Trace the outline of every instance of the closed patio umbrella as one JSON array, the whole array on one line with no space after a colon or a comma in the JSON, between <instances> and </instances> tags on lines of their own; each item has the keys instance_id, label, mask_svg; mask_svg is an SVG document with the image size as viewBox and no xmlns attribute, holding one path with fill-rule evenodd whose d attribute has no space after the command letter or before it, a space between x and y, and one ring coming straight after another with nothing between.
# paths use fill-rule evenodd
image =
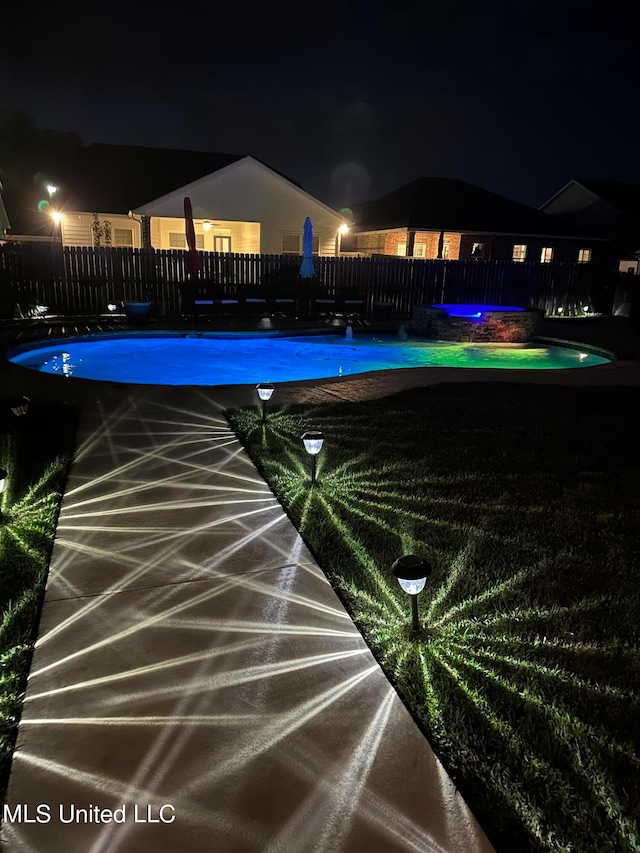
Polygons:
<instances>
[{"instance_id":1,"label":"closed patio umbrella","mask_svg":"<svg viewBox=\"0 0 640 853\"><path fill-rule=\"evenodd\" d=\"M313 230L310 218L306 217L304 222L303 239L303 261L300 270L301 277L306 278L314 277L315 271L312 259L313 243Z\"/></svg>"},{"instance_id":2,"label":"closed patio umbrella","mask_svg":"<svg viewBox=\"0 0 640 853\"><path fill-rule=\"evenodd\" d=\"M439 237L437 249L437 259L443 259L444 237L444 231L441 231Z\"/></svg>"},{"instance_id":3,"label":"closed patio umbrella","mask_svg":"<svg viewBox=\"0 0 640 853\"><path fill-rule=\"evenodd\" d=\"M185 197L184 202L185 227L186 231L186 238L188 249L186 261L186 269L187 273L191 278L195 277L201 268L201 261L196 246L196 239L192 208L191 202L189 197Z\"/></svg>"}]
</instances>

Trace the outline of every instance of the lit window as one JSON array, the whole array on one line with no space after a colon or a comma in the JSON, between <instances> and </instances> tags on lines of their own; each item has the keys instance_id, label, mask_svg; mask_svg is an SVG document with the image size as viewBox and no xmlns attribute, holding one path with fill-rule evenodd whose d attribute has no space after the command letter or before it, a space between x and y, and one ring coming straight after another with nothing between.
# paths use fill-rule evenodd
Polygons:
<instances>
[{"instance_id":1,"label":"lit window","mask_svg":"<svg viewBox=\"0 0 640 853\"><path fill-rule=\"evenodd\" d=\"M527 246L524 244L515 244L513 247L512 260L518 262L523 262L526 258Z\"/></svg>"},{"instance_id":2,"label":"lit window","mask_svg":"<svg viewBox=\"0 0 640 853\"><path fill-rule=\"evenodd\" d=\"M282 250L283 254L301 254L301 234L283 234L282 245Z\"/></svg>"},{"instance_id":3,"label":"lit window","mask_svg":"<svg viewBox=\"0 0 640 853\"><path fill-rule=\"evenodd\" d=\"M169 235L169 244L170 248L179 248L186 249L186 239L185 234L181 233L171 232Z\"/></svg>"},{"instance_id":4,"label":"lit window","mask_svg":"<svg viewBox=\"0 0 640 853\"><path fill-rule=\"evenodd\" d=\"M445 239L443 243L442 250L442 259L448 259L450 255L450 243L448 239Z\"/></svg>"},{"instance_id":5,"label":"lit window","mask_svg":"<svg viewBox=\"0 0 640 853\"><path fill-rule=\"evenodd\" d=\"M483 243L474 242L472 247L471 258L484 258L485 252L485 244Z\"/></svg>"},{"instance_id":6,"label":"lit window","mask_svg":"<svg viewBox=\"0 0 640 853\"><path fill-rule=\"evenodd\" d=\"M406 252L407 246L406 242L398 242L397 245L397 253L396 251L397 256L406 256Z\"/></svg>"},{"instance_id":7,"label":"lit window","mask_svg":"<svg viewBox=\"0 0 640 853\"><path fill-rule=\"evenodd\" d=\"M116 246L133 247L133 233L132 229L118 228L113 228L113 244Z\"/></svg>"},{"instance_id":8,"label":"lit window","mask_svg":"<svg viewBox=\"0 0 640 853\"><path fill-rule=\"evenodd\" d=\"M591 258L591 249L587 248L579 249L578 254L578 263L585 263L590 262Z\"/></svg>"},{"instance_id":9,"label":"lit window","mask_svg":"<svg viewBox=\"0 0 640 853\"><path fill-rule=\"evenodd\" d=\"M419 258L426 258L426 243L414 243L414 249L413 253L414 257Z\"/></svg>"},{"instance_id":10,"label":"lit window","mask_svg":"<svg viewBox=\"0 0 640 853\"><path fill-rule=\"evenodd\" d=\"M170 248L187 249L186 237L184 233L178 232L169 232L169 244ZM196 234L196 249L204 249L204 234Z\"/></svg>"},{"instance_id":11,"label":"lit window","mask_svg":"<svg viewBox=\"0 0 640 853\"><path fill-rule=\"evenodd\" d=\"M214 251L218 253L228 253L231 251L230 242L230 236L220 235L216 235L214 238Z\"/></svg>"},{"instance_id":12,"label":"lit window","mask_svg":"<svg viewBox=\"0 0 640 853\"><path fill-rule=\"evenodd\" d=\"M543 263L551 263L553 258L553 251L554 251L552 247L546 247L542 248L540 262Z\"/></svg>"}]
</instances>

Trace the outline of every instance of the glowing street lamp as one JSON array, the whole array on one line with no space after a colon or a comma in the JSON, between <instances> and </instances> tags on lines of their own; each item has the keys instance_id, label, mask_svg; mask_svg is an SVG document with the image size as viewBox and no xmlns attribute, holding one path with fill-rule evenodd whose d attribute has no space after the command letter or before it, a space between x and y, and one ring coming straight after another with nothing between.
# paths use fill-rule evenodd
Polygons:
<instances>
[{"instance_id":1,"label":"glowing street lamp","mask_svg":"<svg viewBox=\"0 0 640 853\"><path fill-rule=\"evenodd\" d=\"M13 398L9 402L9 406L13 415L19 417L27 414L30 400L27 396L18 396Z\"/></svg>"},{"instance_id":2,"label":"glowing street lamp","mask_svg":"<svg viewBox=\"0 0 640 853\"><path fill-rule=\"evenodd\" d=\"M0 468L0 496L5 488L8 474L6 470ZM4 518L2 517L1 502L0 504L0 524Z\"/></svg>"},{"instance_id":3,"label":"glowing street lamp","mask_svg":"<svg viewBox=\"0 0 640 853\"><path fill-rule=\"evenodd\" d=\"M274 385L270 383L261 383L256 386L256 388L259 398L262 402L262 423L266 423L266 413L267 401L272 397L274 390Z\"/></svg>"},{"instance_id":4,"label":"glowing street lamp","mask_svg":"<svg viewBox=\"0 0 640 853\"><path fill-rule=\"evenodd\" d=\"M309 431L303 434L302 439L305 449L312 459L312 470L311 485L316 486L316 458L322 447L324 440L324 436L322 432L318 431Z\"/></svg>"},{"instance_id":5,"label":"glowing street lamp","mask_svg":"<svg viewBox=\"0 0 640 853\"><path fill-rule=\"evenodd\" d=\"M414 555L406 555L397 559L392 566L392 571L403 590L411 596L412 610L412 631L415 635L419 630L417 596L424 588L426 581L432 570L431 564Z\"/></svg>"}]
</instances>

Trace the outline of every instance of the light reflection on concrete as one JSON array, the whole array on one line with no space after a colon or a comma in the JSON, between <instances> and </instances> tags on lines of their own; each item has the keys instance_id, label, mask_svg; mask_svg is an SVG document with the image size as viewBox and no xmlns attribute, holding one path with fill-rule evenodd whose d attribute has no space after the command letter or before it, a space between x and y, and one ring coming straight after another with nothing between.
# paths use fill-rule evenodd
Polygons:
<instances>
[{"instance_id":1,"label":"light reflection on concrete","mask_svg":"<svg viewBox=\"0 0 640 853\"><path fill-rule=\"evenodd\" d=\"M3 849L10 851L210 853L338 851L488 853L492 848L374 660L321 571L222 418L220 394L215 402L203 391L133 394L85 415L62 510L8 796L8 805L48 803L53 813L50 824L7 823L2 827ZM59 824L58 804L127 806L129 819L123 825ZM177 819L171 824L133 823L133 807L174 805Z\"/></svg>"}]
</instances>

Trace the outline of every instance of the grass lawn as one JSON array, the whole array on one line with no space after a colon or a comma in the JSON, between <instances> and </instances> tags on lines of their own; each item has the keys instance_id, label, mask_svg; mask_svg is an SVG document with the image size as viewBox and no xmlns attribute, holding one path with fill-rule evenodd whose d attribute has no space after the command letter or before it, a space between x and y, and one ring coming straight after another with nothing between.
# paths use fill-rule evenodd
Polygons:
<instances>
[{"instance_id":1,"label":"grass lawn","mask_svg":"<svg viewBox=\"0 0 640 853\"><path fill-rule=\"evenodd\" d=\"M574 388L477 383L412 390L379 401L270 408L267 429L262 427L258 408L228 412L230 422L325 571L370 646L499 852L570 851L574 853L623 853L640 850L640 490L640 441L633 407L639 392L631 388ZM423 630L417 640L410 639L410 602L389 570L397 556L414 553L435 567L419 602ZM308 429L320 429L327 439L318 460L318 487L310 489L310 464L299 436Z\"/></svg>"},{"instance_id":2,"label":"grass lawn","mask_svg":"<svg viewBox=\"0 0 640 853\"><path fill-rule=\"evenodd\" d=\"M6 406L0 412L0 467L8 471L7 486L0 498L3 516L0 525L0 611L2 620L0 630L0 794L4 799L36 632L62 492L75 437L76 415L70 408L62 406L39 407L32 404L27 415L16 418Z\"/></svg>"}]
</instances>

